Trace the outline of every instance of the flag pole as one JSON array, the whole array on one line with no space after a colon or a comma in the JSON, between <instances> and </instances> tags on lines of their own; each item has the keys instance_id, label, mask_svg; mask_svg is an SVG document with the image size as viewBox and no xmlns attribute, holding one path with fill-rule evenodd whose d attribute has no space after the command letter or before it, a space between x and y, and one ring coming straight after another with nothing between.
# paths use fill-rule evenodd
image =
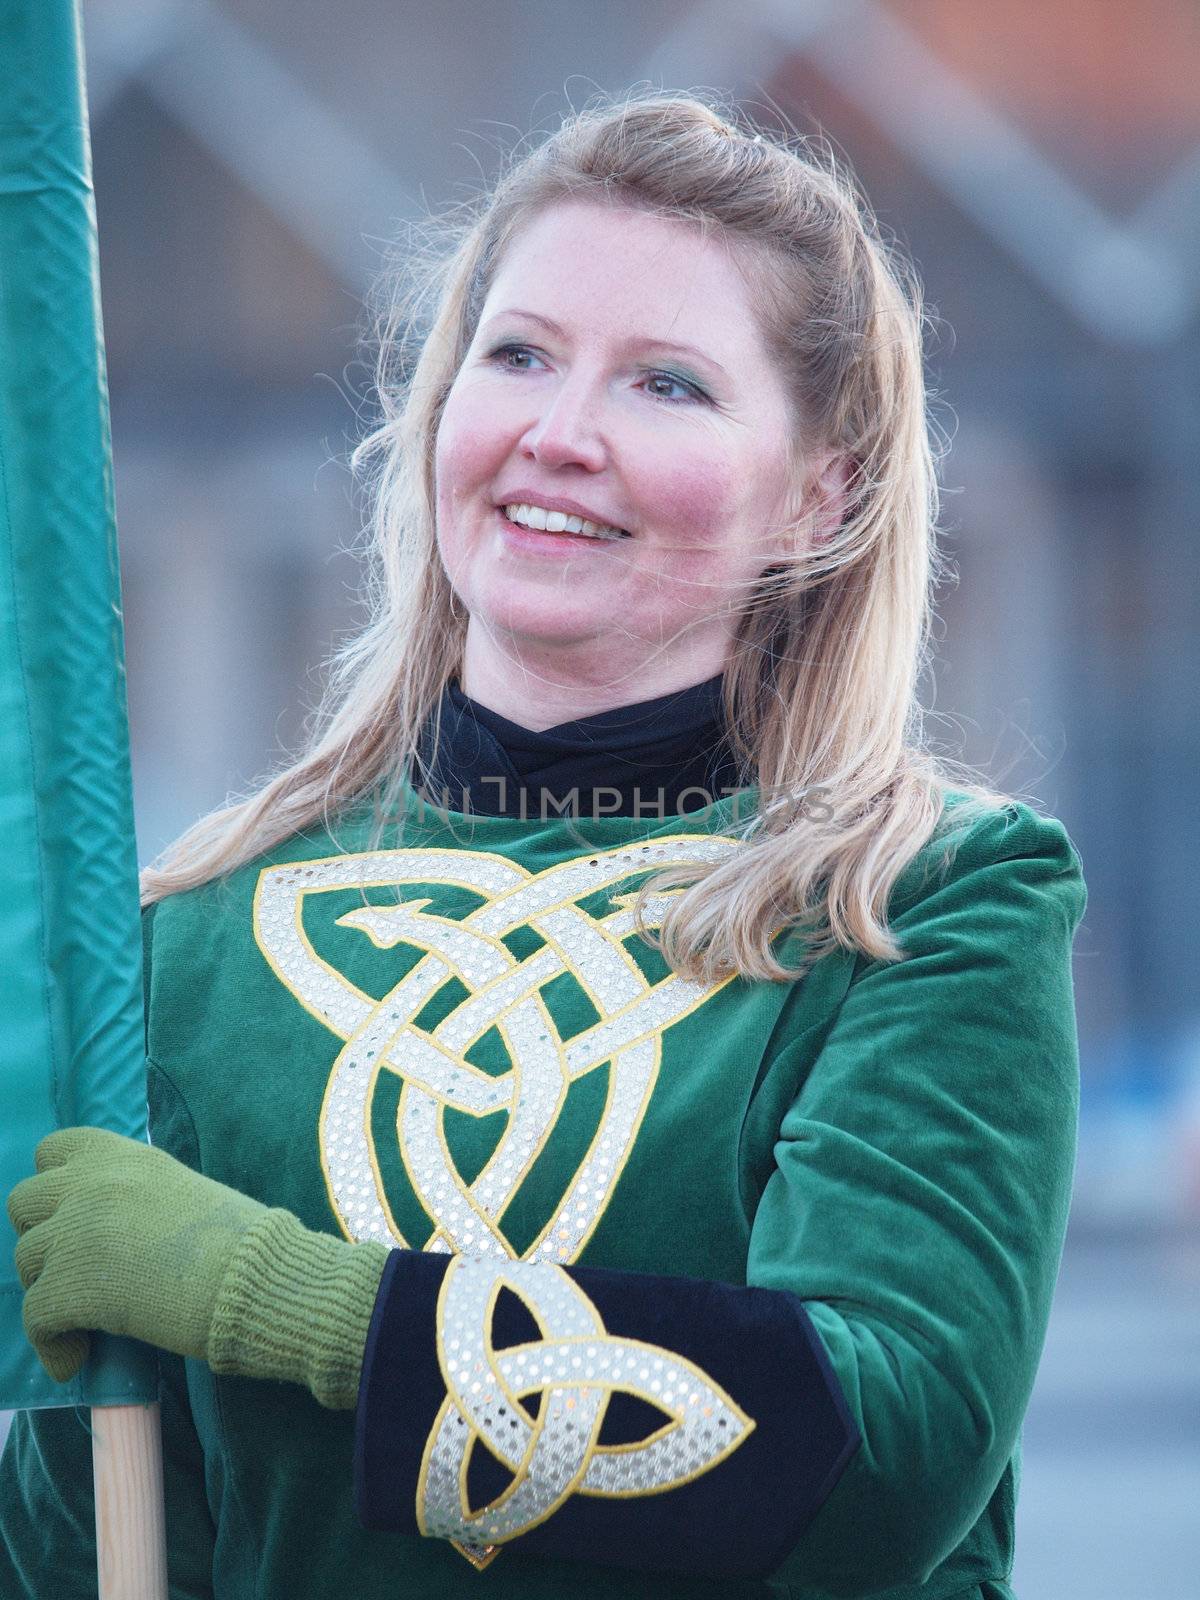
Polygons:
<instances>
[{"instance_id":1,"label":"flag pole","mask_svg":"<svg viewBox=\"0 0 1200 1600\"><path fill-rule=\"evenodd\" d=\"M34 1144L57 1125L88 1124L146 1137L144 1010L107 384L100 311L97 235L86 102L80 0L1 0L0 13L0 559L0 809L6 832L5 890L0 899L0 937L12 1001L0 1057L0 1088L4 1095L0 1176L7 1185L31 1169ZM91 1359L69 1387L52 1383L15 1327L0 1324L1 1404L11 1407L92 1406L99 1600L166 1600L167 1584L157 1365L150 1348L93 1334ZM0 1314L20 1309L17 1295L0 1295Z\"/></svg>"},{"instance_id":2,"label":"flag pole","mask_svg":"<svg viewBox=\"0 0 1200 1600\"><path fill-rule=\"evenodd\" d=\"M157 1402L146 1406L122 1405L95 1408L91 1411L98 1567L98 1600L167 1600L167 1580L159 1407Z\"/></svg>"}]
</instances>

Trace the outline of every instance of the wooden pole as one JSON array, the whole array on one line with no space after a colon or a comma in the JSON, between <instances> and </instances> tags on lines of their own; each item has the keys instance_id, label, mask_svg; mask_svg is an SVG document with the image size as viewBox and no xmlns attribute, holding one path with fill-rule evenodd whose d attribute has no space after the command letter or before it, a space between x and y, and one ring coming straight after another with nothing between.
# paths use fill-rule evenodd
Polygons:
<instances>
[{"instance_id":1,"label":"wooden pole","mask_svg":"<svg viewBox=\"0 0 1200 1600\"><path fill-rule=\"evenodd\" d=\"M99 1600L167 1600L167 1576L159 1405L155 1404L96 1407L91 1410L93 1444Z\"/></svg>"}]
</instances>

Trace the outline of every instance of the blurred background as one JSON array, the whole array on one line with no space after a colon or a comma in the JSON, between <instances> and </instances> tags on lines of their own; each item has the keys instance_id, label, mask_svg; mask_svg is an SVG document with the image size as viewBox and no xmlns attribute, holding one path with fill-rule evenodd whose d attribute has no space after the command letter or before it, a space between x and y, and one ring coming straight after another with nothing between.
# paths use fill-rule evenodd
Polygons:
<instances>
[{"instance_id":1,"label":"blurred background","mask_svg":"<svg viewBox=\"0 0 1200 1600\"><path fill-rule=\"evenodd\" d=\"M230 791L243 789L297 741L327 650L354 625L358 517L345 457L373 414L359 342L364 294L403 224L465 196L495 171L501 151L602 91L639 85L726 90L764 127L824 133L851 162L881 217L915 256L937 321L930 348L938 421L949 435L944 544L960 575L941 595L937 670L924 696L939 746L1063 819L1082 856L1091 900L1074 949L1083 1088L1075 1206L1046 1351L1025 1430L1015 1585L1022 1600L1184 1600L1200 1590L1200 1029L1193 922L1200 883L1196 693L1200 480L1200 14L1184 0L749 0L709 6L686 0L337 0L84 0L140 844L144 860Z\"/></svg>"}]
</instances>

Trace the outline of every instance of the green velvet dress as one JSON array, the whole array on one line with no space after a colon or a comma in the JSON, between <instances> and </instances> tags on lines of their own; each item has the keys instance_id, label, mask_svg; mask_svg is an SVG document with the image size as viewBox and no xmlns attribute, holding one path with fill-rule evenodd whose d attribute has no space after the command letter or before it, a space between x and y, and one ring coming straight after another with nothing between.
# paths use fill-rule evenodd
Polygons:
<instances>
[{"instance_id":1,"label":"green velvet dress","mask_svg":"<svg viewBox=\"0 0 1200 1600\"><path fill-rule=\"evenodd\" d=\"M1061 823L1018 803L952 832L954 811L895 886L888 920L908 959L890 963L834 952L798 982L683 982L633 930L630 895L652 867L745 849L729 798L703 813L584 820L442 815L405 789L405 828L376 840L366 813L292 839L219 883L166 899L146 919L151 1138L214 1178L339 1236L385 1240L411 1283L412 1316L393 1315L387 1351L368 1361L358 1413L324 1410L299 1386L214 1376L204 1364L163 1358L163 1427L172 1600L386 1600L483 1594L498 1600L873 1596L890 1600L1008 1597L1022 1421L1039 1363L1066 1229L1076 1142L1079 1073L1070 948L1087 899L1078 856ZM19 1417L0 1469L0 1596L95 1595L87 1414L59 1410ZM514 1474L449 1347L456 1333L478 1351L526 1447ZM645 1407L615 1436L602 1416L621 1390ZM365 1503L396 1505L394 1526L364 1526ZM526 1321L505 1340L496 1332L504 1296ZM574 1337L588 1372L554 1367ZM528 1351L534 1377L514 1377L517 1348ZM396 1479L378 1481L394 1433ZM648 1389L655 1370L679 1392ZM487 1523L474 1496L493 1494Z\"/></svg>"}]
</instances>

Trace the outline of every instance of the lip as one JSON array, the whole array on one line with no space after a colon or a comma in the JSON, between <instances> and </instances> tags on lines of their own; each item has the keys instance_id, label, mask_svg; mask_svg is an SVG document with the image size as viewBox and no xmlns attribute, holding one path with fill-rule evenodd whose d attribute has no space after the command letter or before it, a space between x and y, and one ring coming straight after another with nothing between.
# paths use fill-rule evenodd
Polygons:
<instances>
[{"instance_id":1,"label":"lip","mask_svg":"<svg viewBox=\"0 0 1200 1600\"><path fill-rule=\"evenodd\" d=\"M586 507L581 503L565 497L545 494L531 489L518 487L510 491L495 503L499 510L509 504L532 504L549 511L556 511L580 517L600 525L620 528L631 536L630 532L619 520Z\"/></svg>"},{"instance_id":2,"label":"lip","mask_svg":"<svg viewBox=\"0 0 1200 1600\"><path fill-rule=\"evenodd\" d=\"M525 527L509 521L501 507L495 507L494 513L501 537L511 548L523 554L534 554L562 560L587 549L600 551L613 548L624 540L606 539L566 533L552 533Z\"/></svg>"}]
</instances>

